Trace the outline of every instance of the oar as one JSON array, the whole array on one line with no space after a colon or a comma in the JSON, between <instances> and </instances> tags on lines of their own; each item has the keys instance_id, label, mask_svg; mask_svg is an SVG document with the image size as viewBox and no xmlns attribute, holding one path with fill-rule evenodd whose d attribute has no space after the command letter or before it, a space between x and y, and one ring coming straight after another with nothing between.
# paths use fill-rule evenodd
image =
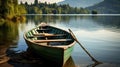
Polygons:
<instances>
[{"instance_id":1,"label":"oar","mask_svg":"<svg viewBox=\"0 0 120 67\"><path fill-rule=\"evenodd\" d=\"M67 30L69 30L71 35L72 35L75 40L82 48L89 56L92 60L93 61L98 64L102 63L98 61L93 57L92 56L82 45L77 39L73 32L69 29Z\"/></svg>"}]
</instances>

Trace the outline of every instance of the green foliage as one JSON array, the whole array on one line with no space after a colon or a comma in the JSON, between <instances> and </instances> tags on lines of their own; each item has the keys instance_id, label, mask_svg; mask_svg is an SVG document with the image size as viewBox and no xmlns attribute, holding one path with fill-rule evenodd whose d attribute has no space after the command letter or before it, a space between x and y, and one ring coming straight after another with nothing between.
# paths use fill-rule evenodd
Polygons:
<instances>
[{"instance_id":1,"label":"green foliage","mask_svg":"<svg viewBox=\"0 0 120 67\"><path fill-rule=\"evenodd\" d=\"M92 10L92 14L97 14L98 12L96 10Z\"/></svg>"},{"instance_id":2,"label":"green foliage","mask_svg":"<svg viewBox=\"0 0 120 67\"><path fill-rule=\"evenodd\" d=\"M37 7L38 3L38 0L34 0L34 3Z\"/></svg>"},{"instance_id":3,"label":"green foliage","mask_svg":"<svg viewBox=\"0 0 120 67\"><path fill-rule=\"evenodd\" d=\"M32 10L34 14L42 14L42 10L35 6L34 6Z\"/></svg>"},{"instance_id":4,"label":"green foliage","mask_svg":"<svg viewBox=\"0 0 120 67\"><path fill-rule=\"evenodd\" d=\"M0 12L0 17L5 18L6 20L6 18L10 19L14 18L19 15L22 14L28 14L26 13L31 14L82 14L89 13L89 11L83 8L76 8L78 7L74 8L69 6L69 4L59 5L55 4L57 3L49 4L45 2L46 3L38 3L38 0L35 0L33 5L32 3L31 5L26 2L24 3L21 2L20 6L18 3L18 0L0 0L0 9L1 7Z\"/></svg>"},{"instance_id":5,"label":"green foliage","mask_svg":"<svg viewBox=\"0 0 120 67\"><path fill-rule=\"evenodd\" d=\"M18 5L19 13L20 14L27 14L27 13L26 9L24 5Z\"/></svg>"},{"instance_id":6,"label":"green foliage","mask_svg":"<svg viewBox=\"0 0 120 67\"><path fill-rule=\"evenodd\" d=\"M27 12L24 5L20 5L18 4L18 0L0 0L0 18L8 19L12 19L17 16L21 14L26 14Z\"/></svg>"},{"instance_id":7,"label":"green foliage","mask_svg":"<svg viewBox=\"0 0 120 67\"><path fill-rule=\"evenodd\" d=\"M78 7L74 8L69 6L69 4L59 5L55 4L57 3L49 4L45 3L47 2L43 3L38 3L38 0L36 0L33 2L35 3L30 5L28 4L27 3L27 2L24 4L27 10L28 14L88 14L89 12L89 11L83 8L76 8ZM23 4L23 3L22 2L22 4Z\"/></svg>"}]
</instances>

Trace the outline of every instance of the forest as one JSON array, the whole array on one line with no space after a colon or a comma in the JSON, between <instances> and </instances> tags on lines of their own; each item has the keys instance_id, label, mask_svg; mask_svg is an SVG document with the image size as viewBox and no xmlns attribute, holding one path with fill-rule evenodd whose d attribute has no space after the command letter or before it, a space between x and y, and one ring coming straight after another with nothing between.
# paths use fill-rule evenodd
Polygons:
<instances>
[{"instance_id":1,"label":"forest","mask_svg":"<svg viewBox=\"0 0 120 67\"><path fill-rule=\"evenodd\" d=\"M19 5L18 2L18 0L0 0L0 18L9 19L15 18L14 17L28 12L26 10L25 7L23 5Z\"/></svg>"},{"instance_id":2,"label":"forest","mask_svg":"<svg viewBox=\"0 0 120 67\"><path fill-rule=\"evenodd\" d=\"M2 17L2 21L4 19L15 20L15 21L19 19L20 19L22 14L86 14L90 13L87 9L83 8L72 7L68 5L70 4L57 5L56 3L51 4L46 2L44 3L38 2L38 0L34 0L34 3L28 4L27 2L23 3L22 0L20 4L18 4L18 0L0 0L0 22Z\"/></svg>"},{"instance_id":3,"label":"forest","mask_svg":"<svg viewBox=\"0 0 120 67\"><path fill-rule=\"evenodd\" d=\"M51 4L46 2L44 3L38 2L38 0L35 0L33 4L28 4L27 2L23 3L21 2L20 4L25 6L26 10L27 10L28 14L87 14L90 12L88 10L83 8L79 8L75 7L75 8L68 5L70 4L58 5L55 3Z\"/></svg>"}]
</instances>

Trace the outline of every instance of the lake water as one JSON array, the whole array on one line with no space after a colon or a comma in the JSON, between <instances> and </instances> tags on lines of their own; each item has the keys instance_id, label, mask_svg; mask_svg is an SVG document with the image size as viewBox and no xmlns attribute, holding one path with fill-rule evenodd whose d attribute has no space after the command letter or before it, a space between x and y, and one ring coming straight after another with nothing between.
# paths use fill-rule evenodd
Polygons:
<instances>
[{"instance_id":1,"label":"lake water","mask_svg":"<svg viewBox=\"0 0 120 67\"><path fill-rule=\"evenodd\" d=\"M42 22L45 22L49 24L50 25L66 30L70 29L73 31L77 38L81 43L89 52L94 58L101 62L102 62L102 64L96 65L94 63L91 59L77 43L76 43L73 51L71 57L72 60L69 60L65 67L120 67L120 16L118 15L114 16L110 15L110 16L101 15L97 16L87 15L50 15L26 15L26 21L22 22L11 23L7 22L3 24L0 27L0 55L4 54L7 51L13 51L17 53L22 52L27 50L27 46L24 40L23 36L24 32L29 30L33 28ZM20 66L18 65L22 63L17 63L17 65L12 63L5 63L5 65L9 65L6 67L13 67L11 66L18 67ZM27 64L26 67L34 67L29 64ZM26 64L23 64L24 67L25 67L24 65ZM2 66L4 66L3 63Z\"/></svg>"}]
</instances>

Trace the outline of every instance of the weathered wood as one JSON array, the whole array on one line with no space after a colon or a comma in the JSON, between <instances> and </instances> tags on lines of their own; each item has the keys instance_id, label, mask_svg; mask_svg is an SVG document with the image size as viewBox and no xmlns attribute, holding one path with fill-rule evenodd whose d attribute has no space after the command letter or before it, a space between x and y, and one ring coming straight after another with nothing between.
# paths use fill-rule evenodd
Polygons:
<instances>
[{"instance_id":1,"label":"weathered wood","mask_svg":"<svg viewBox=\"0 0 120 67\"><path fill-rule=\"evenodd\" d=\"M92 60L93 61L97 64L101 64L102 63L98 61L86 50L83 46L77 39L73 32L71 31L73 30L67 29L69 30L71 35L72 35L74 39L81 47L88 55Z\"/></svg>"},{"instance_id":2,"label":"weathered wood","mask_svg":"<svg viewBox=\"0 0 120 67\"><path fill-rule=\"evenodd\" d=\"M3 57L5 57L7 55L5 54L1 55L0 54L0 58Z\"/></svg>"},{"instance_id":3,"label":"weathered wood","mask_svg":"<svg viewBox=\"0 0 120 67\"><path fill-rule=\"evenodd\" d=\"M31 40L34 42L39 43L42 42L40 43L45 42L62 42L67 41L71 41L71 39L53 39L51 40Z\"/></svg>"},{"instance_id":4,"label":"weathered wood","mask_svg":"<svg viewBox=\"0 0 120 67\"><path fill-rule=\"evenodd\" d=\"M9 61L10 58L6 56L2 58L0 58L0 64L4 63L8 61Z\"/></svg>"},{"instance_id":5,"label":"weathered wood","mask_svg":"<svg viewBox=\"0 0 120 67\"><path fill-rule=\"evenodd\" d=\"M75 40L73 38L70 33L64 30L51 26L44 24L40 24L42 25L38 26L35 28L25 33L24 36L26 42L29 48L38 55L41 56L46 59L50 61L51 62L52 62L56 64L57 63L61 65L63 65L59 67L61 67L64 65L71 55L73 49L75 44ZM48 31L46 30L42 31L38 31L38 29L51 29ZM33 38L29 38L29 36L31 37ZM51 44L52 42L53 44L53 45ZM29 34L30 32L30 36Z\"/></svg>"},{"instance_id":6,"label":"weathered wood","mask_svg":"<svg viewBox=\"0 0 120 67\"><path fill-rule=\"evenodd\" d=\"M64 36L66 34L56 34L44 33L37 33L39 34L34 34L34 36L43 36L47 37L54 36Z\"/></svg>"},{"instance_id":7,"label":"weathered wood","mask_svg":"<svg viewBox=\"0 0 120 67\"><path fill-rule=\"evenodd\" d=\"M51 29L39 29L36 31L49 31Z\"/></svg>"}]
</instances>

